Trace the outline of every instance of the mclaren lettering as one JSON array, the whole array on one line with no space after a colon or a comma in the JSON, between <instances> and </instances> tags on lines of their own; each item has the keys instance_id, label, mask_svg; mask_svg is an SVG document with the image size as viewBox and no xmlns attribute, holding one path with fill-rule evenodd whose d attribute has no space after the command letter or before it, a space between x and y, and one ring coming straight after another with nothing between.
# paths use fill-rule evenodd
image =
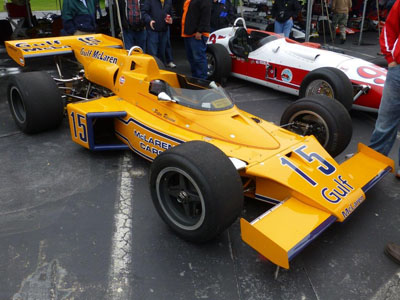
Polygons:
<instances>
[{"instance_id":1,"label":"mclaren lettering","mask_svg":"<svg viewBox=\"0 0 400 300\"><path fill-rule=\"evenodd\" d=\"M111 63L113 64L117 64L118 59L115 57L104 54L104 52L103 51L95 50L93 53L92 57L99 60Z\"/></svg>"},{"instance_id":2,"label":"mclaren lettering","mask_svg":"<svg viewBox=\"0 0 400 300\"><path fill-rule=\"evenodd\" d=\"M364 200L365 199L362 195L361 197L352 203L341 212L343 217L343 218L347 218Z\"/></svg>"},{"instance_id":3,"label":"mclaren lettering","mask_svg":"<svg viewBox=\"0 0 400 300\"><path fill-rule=\"evenodd\" d=\"M156 138L149 136L149 137L136 130L134 130L134 135L141 140L140 145L141 149L145 150L151 153L155 153L158 154L172 147L172 145Z\"/></svg>"}]
</instances>

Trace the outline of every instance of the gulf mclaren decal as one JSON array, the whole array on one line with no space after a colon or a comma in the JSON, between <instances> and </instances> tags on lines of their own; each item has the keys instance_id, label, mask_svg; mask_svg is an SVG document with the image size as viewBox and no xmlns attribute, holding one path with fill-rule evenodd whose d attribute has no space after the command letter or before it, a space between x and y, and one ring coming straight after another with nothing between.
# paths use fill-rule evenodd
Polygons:
<instances>
[{"instance_id":1,"label":"gulf mclaren decal","mask_svg":"<svg viewBox=\"0 0 400 300\"><path fill-rule=\"evenodd\" d=\"M62 45L61 41L57 40L51 40L53 41L48 40L43 42L33 43L30 44L25 42L22 42L15 44L15 47L25 52L24 56L43 56L48 54L46 53L36 53L38 52L54 50L64 49L66 50L61 52L57 51L57 52L61 54L64 53L72 53L72 51L70 47L65 45Z\"/></svg>"},{"instance_id":2,"label":"gulf mclaren decal","mask_svg":"<svg viewBox=\"0 0 400 300\"><path fill-rule=\"evenodd\" d=\"M117 64L118 60L116 57L104 54L104 51L95 50L91 49L86 50L85 48L81 48L80 52L80 56L81 55L85 57L91 57L95 59L111 63L112 64Z\"/></svg>"}]
</instances>

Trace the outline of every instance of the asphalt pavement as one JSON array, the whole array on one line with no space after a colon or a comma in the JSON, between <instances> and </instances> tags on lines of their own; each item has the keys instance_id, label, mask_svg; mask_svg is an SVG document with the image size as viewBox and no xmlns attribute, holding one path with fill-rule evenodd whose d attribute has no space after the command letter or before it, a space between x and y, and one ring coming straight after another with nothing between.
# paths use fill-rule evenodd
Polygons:
<instances>
[{"instance_id":1,"label":"asphalt pavement","mask_svg":"<svg viewBox=\"0 0 400 300\"><path fill-rule=\"evenodd\" d=\"M290 270L280 270L275 279L276 267L241 241L238 221L219 237L205 245L196 245L183 241L171 232L158 216L152 204L148 188L149 163L130 152L91 152L72 142L66 120L57 130L33 135L22 134L16 127L9 112L6 97L6 88L9 74L21 70L2 53L0 61L0 299L222 299L241 300L254 299L400 299L400 268L383 254L384 245L391 240L400 243L400 209L398 203L400 192L400 184L391 173L367 193L367 199L346 222L332 225L291 262ZM228 81L226 88L238 107L265 119L278 123L282 112L296 98L294 97L234 78ZM375 114L352 110L353 138L349 146L336 160L343 161L345 153L355 152L358 142L368 143L375 121ZM349 54L369 60L375 59L379 51L377 33L367 32L362 45L358 45L358 36L350 36L344 45L334 45ZM173 41L175 61L178 73L189 74L189 66L185 59L183 44L179 41ZM246 199L242 216L250 220L270 207L265 204ZM51 65L39 63L31 67L51 71ZM398 141L390 156L397 160Z\"/></svg>"}]
</instances>

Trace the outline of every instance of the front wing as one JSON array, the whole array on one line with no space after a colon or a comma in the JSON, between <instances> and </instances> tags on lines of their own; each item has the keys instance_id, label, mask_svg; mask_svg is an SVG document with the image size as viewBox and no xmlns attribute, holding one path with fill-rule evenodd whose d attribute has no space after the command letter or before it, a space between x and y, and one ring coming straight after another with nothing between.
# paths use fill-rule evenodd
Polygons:
<instances>
[{"instance_id":1,"label":"front wing","mask_svg":"<svg viewBox=\"0 0 400 300\"><path fill-rule=\"evenodd\" d=\"M261 215L251 222L249 222L242 218L240 221L242 239L249 245L265 257L277 265L288 269L290 260L292 259L312 241L317 237L332 224L337 221L342 222L364 201L366 192L389 172L393 171L394 165L392 160L378 153L364 145L360 144L358 153L340 165L341 171L347 174L354 174L352 183L354 190L351 194L351 199L346 199L346 204L336 211L331 211L319 205L321 203L313 203L305 201L300 194L294 191L290 197L276 205ZM342 189L346 188L345 183L342 183Z\"/></svg>"}]
</instances>

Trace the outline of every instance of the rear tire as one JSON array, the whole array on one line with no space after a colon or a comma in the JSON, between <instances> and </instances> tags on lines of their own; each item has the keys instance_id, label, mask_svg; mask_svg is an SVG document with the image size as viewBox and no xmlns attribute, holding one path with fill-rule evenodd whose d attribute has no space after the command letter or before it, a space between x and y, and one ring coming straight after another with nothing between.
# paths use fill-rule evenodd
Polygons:
<instances>
[{"instance_id":1,"label":"rear tire","mask_svg":"<svg viewBox=\"0 0 400 300\"><path fill-rule=\"evenodd\" d=\"M206 242L221 233L233 223L241 212L243 204L243 192L241 179L233 164L223 152L212 144L200 141L190 141L170 149L157 156L151 166L150 175L150 187L153 203L159 215L170 228L183 239L193 242Z\"/></svg>"},{"instance_id":2,"label":"rear tire","mask_svg":"<svg viewBox=\"0 0 400 300\"><path fill-rule=\"evenodd\" d=\"M155 60L160 71L161 70L166 70L166 67L165 64L162 62L163 61L156 56L153 56L153 57Z\"/></svg>"},{"instance_id":3,"label":"rear tire","mask_svg":"<svg viewBox=\"0 0 400 300\"><path fill-rule=\"evenodd\" d=\"M13 32L12 26L8 20L0 20L0 43L4 43L5 41L10 40Z\"/></svg>"},{"instance_id":4,"label":"rear tire","mask_svg":"<svg viewBox=\"0 0 400 300\"><path fill-rule=\"evenodd\" d=\"M299 100L292 103L284 112L281 118L280 124L290 131L305 136L310 135L314 135L327 152L333 157L339 155L348 145L352 136L352 122L349 113L342 104L335 100L323 95L314 95Z\"/></svg>"},{"instance_id":5,"label":"rear tire","mask_svg":"<svg viewBox=\"0 0 400 300\"><path fill-rule=\"evenodd\" d=\"M226 48L219 44L208 44L207 47L207 54L206 52L208 68L207 74L208 80L215 81L222 84L227 80L231 71L232 65L232 60Z\"/></svg>"},{"instance_id":6,"label":"rear tire","mask_svg":"<svg viewBox=\"0 0 400 300\"><path fill-rule=\"evenodd\" d=\"M378 57L370 61L372 63L378 66L383 68L388 69L388 65L387 60L383 57Z\"/></svg>"},{"instance_id":7,"label":"rear tire","mask_svg":"<svg viewBox=\"0 0 400 300\"><path fill-rule=\"evenodd\" d=\"M348 110L350 110L352 106L353 102L353 88L351 83L348 77L340 70L336 68L330 67L322 67L314 70L308 73L303 80L300 86L299 97L301 98L310 96L315 95L325 95L331 98L336 99Z\"/></svg>"},{"instance_id":8,"label":"rear tire","mask_svg":"<svg viewBox=\"0 0 400 300\"><path fill-rule=\"evenodd\" d=\"M25 133L35 133L40 132L58 127L62 122L64 111L64 106L59 89L54 81L48 73L44 72L31 72L27 73L23 73L11 76L7 91L8 101L11 113L18 127Z\"/></svg>"}]
</instances>

